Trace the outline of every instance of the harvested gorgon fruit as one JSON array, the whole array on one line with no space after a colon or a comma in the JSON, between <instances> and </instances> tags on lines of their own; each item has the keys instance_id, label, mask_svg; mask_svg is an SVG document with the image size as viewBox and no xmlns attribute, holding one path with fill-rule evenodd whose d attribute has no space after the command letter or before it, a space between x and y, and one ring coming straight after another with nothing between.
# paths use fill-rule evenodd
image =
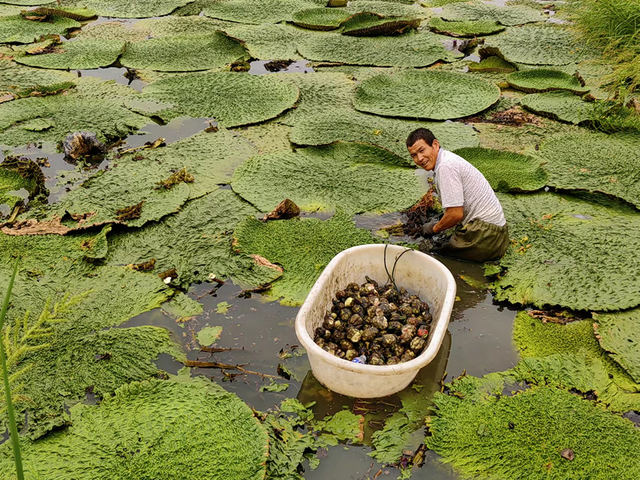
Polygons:
<instances>
[{"instance_id":1,"label":"harvested gorgon fruit","mask_svg":"<svg viewBox=\"0 0 640 480\"><path fill-rule=\"evenodd\" d=\"M403 287L398 291L391 282L381 286L369 277L365 277L367 281L361 286L352 282L344 289L336 292L331 311L326 313L323 324L315 330L315 343L328 352L345 360L374 365L392 365L412 360L422 352L426 346L432 320L428 305L416 295L410 295Z\"/></svg>"}]
</instances>

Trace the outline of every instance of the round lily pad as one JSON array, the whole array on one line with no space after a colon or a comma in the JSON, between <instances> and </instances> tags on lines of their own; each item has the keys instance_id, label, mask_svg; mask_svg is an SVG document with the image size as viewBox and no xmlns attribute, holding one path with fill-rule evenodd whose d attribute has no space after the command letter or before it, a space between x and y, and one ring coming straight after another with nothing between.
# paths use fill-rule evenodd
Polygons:
<instances>
[{"instance_id":1,"label":"round lily pad","mask_svg":"<svg viewBox=\"0 0 640 480\"><path fill-rule=\"evenodd\" d=\"M313 30L327 31L336 29L340 27L341 23L350 17L350 13L342 9L330 8L312 8L295 12L292 16L292 22L301 27Z\"/></svg>"},{"instance_id":2,"label":"round lily pad","mask_svg":"<svg viewBox=\"0 0 640 480\"><path fill-rule=\"evenodd\" d=\"M153 113L168 121L179 116L204 117L214 117L221 127L229 127L257 123L276 117L286 110L294 106L299 96L299 89L291 83L281 80L275 75L254 76L243 73L221 72L209 72L187 74L168 77L157 81L144 88L142 98L161 103L161 107Z\"/></svg>"},{"instance_id":3,"label":"round lily pad","mask_svg":"<svg viewBox=\"0 0 640 480\"><path fill-rule=\"evenodd\" d=\"M421 71L408 71L391 74L380 74L364 80L359 86L354 101L355 109L386 116L392 116L441 120L466 117L477 113L491 106L499 99L500 89L495 85L480 79L472 78L468 75L452 72L423 70Z\"/></svg>"},{"instance_id":4,"label":"round lily pad","mask_svg":"<svg viewBox=\"0 0 640 480\"><path fill-rule=\"evenodd\" d=\"M71 42L66 42L55 48L53 52L35 55L30 55L15 58L15 62L34 67L65 70L78 70L93 69L110 66L115 62L123 51L125 46L125 42L117 40L91 40L79 40Z\"/></svg>"},{"instance_id":5,"label":"round lily pad","mask_svg":"<svg viewBox=\"0 0 640 480\"><path fill-rule=\"evenodd\" d=\"M544 93L530 94L522 98L520 102L522 106L534 113L568 123L579 124L589 120L593 104L584 101L578 96L570 92L569 91L552 91Z\"/></svg>"},{"instance_id":6,"label":"round lily pad","mask_svg":"<svg viewBox=\"0 0 640 480\"><path fill-rule=\"evenodd\" d=\"M342 24L341 34L355 36L367 36L390 35L403 33L411 29L415 29L419 27L421 22L421 18L386 17L379 14L367 12L362 12L353 15Z\"/></svg>"},{"instance_id":7,"label":"round lily pad","mask_svg":"<svg viewBox=\"0 0 640 480\"><path fill-rule=\"evenodd\" d=\"M439 17L434 17L429 20L428 26L435 32L455 37L472 37L488 35L503 31L506 28L494 20L460 21L446 21Z\"/></svg>"},{"instance_id":8,"label":"round lily pad","mask_svg":"<svg viewBox=\"0 0 640 480\"><path fill-rule=\"evenodd\" d=\"M303 57L309 60L335 62L353 65L418 67L431 65L439 60L452 61L463 56L445 49L439 36L430 33L410 34L394 37L381 36L368 38L347 36L334 33L301 37L298 44L298 50Z\"/></svg>"},{"instance_id":9,"label":"round lily pad","mask_svg":"<svg viewBox=\"0 0 640 480\"><path fill-rule=\"evenodd\" d=\"M446 20L453 20L457 21L466 20L492 20L506 26L511 26L544 21L545 19L540 10L525 6L502 6L494 5L482 2L470 2L468 3L451 3L444 6L442 12L438 15Z\"/></svg>"},{"instance_id":10,"label":"round lily pad","mask_svg":"<svg viewBox=\"0 0 640 480\"><path fill-rule=\"evenodd\" d=\"M103 17L124 18L141 18L158 17L170 14L175 9L186 5L194 1L192 0L138 0L131 2L127 0L84 0L80 3L85 7L93 11L98 15Z\"/></svg>"},{"instance_id":11,"label":"round lily pad","mask_svg":"<svg viewBox=\"0 0 640 480\"><path fill-rule=\"evenodd\" d=\"M508 62L502 58L497 56L491 56L481 60L479 63L473 63L469 64L469 71L474 72L504 73L509 73L513 72L517 70L516 66Z\"/></svg>"},{"instance_id":12,"label":"round lily pad","mask_svg":"<svg viewBox=\"0 0 640 480\"><path fill-rule=\"evenodd\" d=\"M222 67L237 60L247 60L250 56L240 41L220 31L215 31L206 35L162 38L153 38L140 42L133 42L127 43L126 49L121 58L122 66L138 69L148 69L157 71L180 72L205 70Z\"/></svg>"},{"instance_id":13,"label":"round lily pad","mask_svg":"<svg viewBox=\"0 0 640 480\"><path fill-rule=\"evenodd\" d=\"M584 94L588 92L589 88L582 85L578 78L558 70L550 69L535 69L529 70L514 72L505 78L511 87L530 93L546 92L557 90L566 90L578 94Z\"/></svg>"},{"instance_id":14,"label":"round lily pad","mask_svg":"<svg viewBox=\"0 0 640 480\"><path fill-rule=\"evenodd\" d=\"M288 198L306 211L325 210L334 211L339 208L349 212L375 212L382 213L401 210L414 204L423 192L415 174L415 168L400 166L406 163L394 154L378 147L362 144L338 143L330 146L299 149L295 152L281 152L253 157L237 168L231 183L234 191L261 210L267 212L273 210L283 199ZM383 195L382 191L393 191L393 195Z\"/></svg>"},{"instance_id":15,"label":"round lily pad","mask_svg":"<svg viewBox=\"0 0 640 480\"><path fill-rule=\"evenodd\" d=\"M509 152L484 148L464 148L454 151L459 155L476 167L485 177L494 190L503 192L514 191L533 191L538 190L545 186L547 181L547 175L541 166L541 161L530 156Z\"/></svg>"},{"instance_id":16,"label":"round lily pad","mask_svg":"<svg viewBox=\"0 0 640 480\"><path fill-rule=\"evenodd\" d=\"M425 18L429 16L430 11L418 5L414 2L375 0L352 0L348 2L347 10L353 13L370 12L385 16L406 17L416 17Z\"/></svg>"},{"instance_id":17,"label":"round lily pad","mask_svg":"<svg viewBox=\"0 0 640 480\"><path fill-rule=\"evenodd\" d=\"M275 23L293 20L293 13L307 9L320 7L326 5L326 1L314 0L219 0L214 2L207 2L203 10L203 14L209 17L241 23L252 24Z\"/></svg>"},{"instance_id":18,"label":"round lily pad","mask_svg":"<svg viewBox=\"0 0 640 480\"><path fill-rule=\"evenodd\" d=\"M0 43L29 43L33 42L42 36L51 34L58 35L65 34L70 28L78 28L81 24L74 20L62 17L53 17L50 21L46 22L31 21L24 18L20 15L0 17Z\"/></svg>"}]
</instances>

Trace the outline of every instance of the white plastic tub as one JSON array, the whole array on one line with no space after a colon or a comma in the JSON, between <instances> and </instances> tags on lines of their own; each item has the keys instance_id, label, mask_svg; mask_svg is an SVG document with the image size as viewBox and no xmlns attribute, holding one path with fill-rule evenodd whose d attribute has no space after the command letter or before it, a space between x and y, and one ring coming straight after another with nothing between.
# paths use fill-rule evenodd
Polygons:
<instances>
[{"instance_id":1,"label":"white plastic tub","mask_svg":"<svg viewBox=\"0 0 640 480\"><path fill-rule=\"evenodd\" d=\"M362 398L372 398L388 396L405 388L414 378L420 370L434 359L445 337L456 294L456 285L452 274L442 263L429 256L418 251L408 251L400 257L395 270L395 278L398 288L403 287L411 294L416 294L430 305L433 320L427 346L421 355L411 361L395 365L379 366L353 363L330 354L314 343L313 338L315 329L322 324L326 312L330 310L335 292L346 287L348 283L355 282L360 285L365 282L365 274L382 285L386 283L388 278L384 265L384 245L364 245L345 250L332 259L309 293L296 318L295 327L298 339L307 352L313 373L319 382L337 393ZM388 245L386 254L388 270L392 269L396 256L405 251L404 247Z\"/></svg>"}]
</instances>

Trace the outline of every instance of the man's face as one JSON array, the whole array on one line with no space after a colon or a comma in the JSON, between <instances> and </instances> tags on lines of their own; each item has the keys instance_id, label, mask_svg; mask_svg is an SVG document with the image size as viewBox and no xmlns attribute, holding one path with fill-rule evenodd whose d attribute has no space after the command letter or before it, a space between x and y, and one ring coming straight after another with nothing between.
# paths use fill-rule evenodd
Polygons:
<instances>
[{"instance_id":1,"label":"man's face","mask_svg":"<svg viewBox=\"0 0 640 480\"><path fill-rule=\"evenodd\" d=\"M432 171L435 167L439 149L439 142L436 140L433 141L433 145L429 146L425 140L420 139L407 149L416 165L428 171Z\"/></svg>"}]
</instances>

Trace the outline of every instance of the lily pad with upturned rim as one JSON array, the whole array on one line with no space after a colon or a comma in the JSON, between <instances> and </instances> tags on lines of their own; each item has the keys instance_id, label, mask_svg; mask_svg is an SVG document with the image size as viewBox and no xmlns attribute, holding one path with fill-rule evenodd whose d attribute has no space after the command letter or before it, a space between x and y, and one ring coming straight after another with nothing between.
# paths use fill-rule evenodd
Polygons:
<instances>
[{"instance_id":1,"label":"lily pad with upturned rim","mask_svg":"<svg viewBox=\"0 0 640 480\"><path fill-rule=\"evenodd\" d=\"M334 8L312 8L295 12L292 16L292 22L300 27L312 30L328 31L337 29L346 20L352 15L345 10Z\"/></svg>"},{"instance_id":2,"label":"lily pad with upturned rim","mask_svg":"<svg viewBox=\"0 0 640 480\"><path fill-rule=\"evenodd\" d=\"M429 20L428 26L435 32L455 37L470 37L483 36L497 33L503 31L506 27L493 20L461 21L446 21L439 17L434 17Z\"/></svg>"},{"instance_id":3,"label":"lily pad with upturned rim","mask_svg":"<svg viewBox=\"0 0 640 480\"><path fill-rule=\"evenodd\" d=\"M203 10L204 15L213 18L247 24L269 24L292 20L294 13L301 10L320 7L326 5L326 0L217 0L219 1L206 3Z\"/></svg>"},{"instance_id":4,"label":"lily pad with upturned rim","mask_svg":"<svg viewBox=\"0 0 640 480\"><path fill-rule=\"evenodd\" d=\"M76 70L95 69L112 65L118 58L123 51L125 46L125 42L118 40L98 40L90 39L88 40L80 40L72 42L65 42L55 48L54 52L35 55L29 55L15 58L15 62L34 67L65 70Z\"/></svg>"},{"instance_id":5,"label":"lily pad with upturned rim","mask_svg":"<svg viewBox=\"0 0 640 480\"><path fill-rule=\"evenodd\" d=\"M574 124L579 124L590 119L590 112L593 107L593 103L585 102L578 96L570 92L561 90L527 95L520 100L521 105L531 112L557 120Z\"/></svg>"},{"instance_id":6,"label":"lily pad with upturned rim","mask_svg":"<svg viewBox=\"0 0 640 480\"><path fill-rule=\"evenodd\" d=\"M82 25L74 20L62 17L54 16L50 21L46 22L31 21L26 19L20 15L0 17L0 43L22 43L27 44L33 42L44 35L60 35L65 34L69 29L78 28Z\"/></svg>"},{"instance_id":7,"label":"lily pad with upturned rim","mask_svg":"<svg viewBox=\"0 0 640 480\"><path fill-rule=\"evenodd\" d=\"M423 19L414 17L388 17L376 13L362 12L353 15L342 23L340 32L344 35L369 37L383 35L394 35L407 32L412 29L417 29Z\"/></svg>"},{"instance_id":8,"label":"lily pad with upturned rim","mask_svg":"<svg viewBox=\"0 0 640 480\"><path fill-rule=\"evenodd\" d=\"M444 6L442 12L438 15L445 20L456 21L466 21L493 20L505 26L512 26L544 21L546 19L542 14L540 10L525 6L520 5L516 6L500 6L482 2L469 2L465 3L451 3Z\"/></svg>"},{"instance_id":9,"label":"lily pad with upturned rim","mask_svg":"<svg viewBox=\"0 0 640 480\"><path fill-rule=\"evenodd\" d=\"M577 77L558 70L548 69L534 69L532 70L520 71L509 74L506 79L511 87L530 93L540 93L558 90L565 90L577 94L585 94L589 91L589 87L583 86Z\"/></svg>"}]
</instances>

